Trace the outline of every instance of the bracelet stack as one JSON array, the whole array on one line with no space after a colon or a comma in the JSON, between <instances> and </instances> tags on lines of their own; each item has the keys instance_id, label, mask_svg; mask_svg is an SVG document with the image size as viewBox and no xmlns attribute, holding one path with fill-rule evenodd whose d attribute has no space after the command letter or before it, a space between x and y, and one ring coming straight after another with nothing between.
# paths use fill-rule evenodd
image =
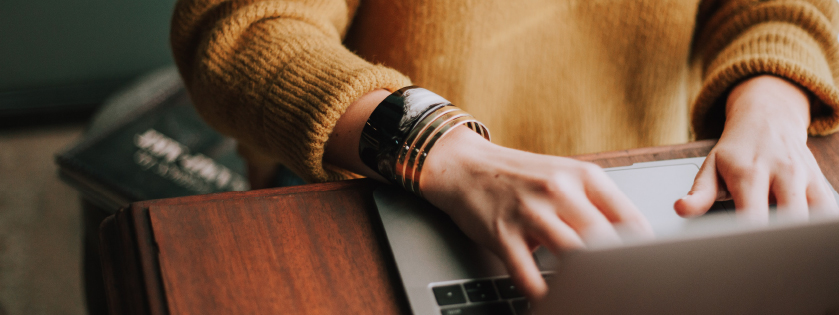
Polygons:
<instances>
[{"instance_id":1,"label":"bracelet stack","mask_svg":"<svg viewBox=\"0 0 839 315\"><path fill-rule=\"evenodd\" d=\"M422 88L411 86L400 89L389 96L372 112L363 130L359 147L359 153L363 162L391 182L417 195L422 196L419 185L424 163L434 144L457 126L465 125L490 141L489 132L486 127L469 114L453 105L442 97Z\"/></svg>"}]
</instances>

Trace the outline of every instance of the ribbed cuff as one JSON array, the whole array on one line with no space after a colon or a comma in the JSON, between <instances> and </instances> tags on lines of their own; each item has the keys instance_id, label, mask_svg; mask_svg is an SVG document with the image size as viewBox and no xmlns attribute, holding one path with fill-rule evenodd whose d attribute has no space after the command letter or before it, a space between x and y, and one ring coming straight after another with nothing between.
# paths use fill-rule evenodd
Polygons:
<instances>
[{"instance_id":1,"label":"ribbed cuff","mask_svg":"<svg viewBox=\"0 0 839 315\"><path fill-rule=\"evenodd\" d=\"M719 137L724 126L726 101L729 91L742 81L761 74L769 74L784 78L795 83L811 93L811 122L808 132L812 135L825 135L836 131L839 126L839 91L834 82L833 74L836 68L837 45L835 36L830 36L830 40L817 41L812 35L798 26L784 22L769 22L750 28L719 53L706 69L704 84L692 108L692 123L697 139L702 139ZM828 60L828 55L834 58Z\"/></svg>"},{"instance_id":2,"label":"ribbed cuff","mask_svg":"<svg viewBox=\"0 0 839 315\"><path fill-rule=\"evenodd\" d=\"M377 89L395 90L410 85L410 80L393 69L368 63L341 45L341 36L348 22L347 8L338 1L320 3L280 1L245 2L193 3L188 7L178 7L173 24L172 38L176 59L195 104L206 121L222 133L235 137L240 143L258 153L253 157L262 160L269 158L281 163L310 183L357 177L349 172L323 163L324 146L337 121L350 104L365 94Z\"/></svg>"},{"instance_id":3,"label":"ribbed cuff","mask_svg":"<svg viewBox=\"0 0 839 315\"><path fill-rule=\"evenodd\" d=\"M295 60L287 65L272 84L276 87L271 89L269 95L272 106L263 106L264 137L272 154L281 156L285 165L308 182L317 182L330 181L352 178L357 176L343 169L325 164L323 160L324 149L328 138L340 117L350 104L365 94L377 89L385 89L393 91L411 84L409 79L393 69L368 63L339 45L327 45L303 50Z\"/></svg>"}]
</instances>

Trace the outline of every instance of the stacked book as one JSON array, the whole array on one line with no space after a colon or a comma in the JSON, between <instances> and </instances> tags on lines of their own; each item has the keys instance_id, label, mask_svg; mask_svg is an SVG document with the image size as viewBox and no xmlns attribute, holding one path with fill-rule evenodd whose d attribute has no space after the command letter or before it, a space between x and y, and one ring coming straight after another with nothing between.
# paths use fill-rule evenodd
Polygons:
<instances>
[{"instance_id":1,"label":"stacked book","mask_svg":"<svg viewBox=\"0 0 839 315\"><path fill-rule=\"evenodd\" d=\"M57 156L60 177L80 191L85 199L110 212L114 212L134 201L229 191L249 190L244 163L237 153L235 141L219 134L205 123L196 112L174 68L167 68L148 75L106 102L81 140Z\"/></svg>"}]
</instances>

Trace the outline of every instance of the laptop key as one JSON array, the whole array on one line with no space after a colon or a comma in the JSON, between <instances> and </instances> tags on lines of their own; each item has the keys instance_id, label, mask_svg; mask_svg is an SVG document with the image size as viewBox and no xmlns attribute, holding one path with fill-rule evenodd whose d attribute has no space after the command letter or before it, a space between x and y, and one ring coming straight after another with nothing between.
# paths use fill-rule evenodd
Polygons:
<instances>
[{"instance_id":1,"label":"laptop key","mask_svg":"<svg viewBox=\"0 0 839 315\"><path fill-rule=\"evenodd\" d=\"M498 298L492 283L492 280L483 280L479 281L475 281L464 283L463 285L468 297L471 302L479 302L494 301L498 299Z\"/></svg>"},{"instance_id":2,"label":"laptop key","mask_svg":"<svg viewBox=\"0 0 839 315\"><path fill-rule=\"evenodd\" d=\"M515 315L509 305L506 301L497 301L499 302L485 303L486 304L473 305L462 307L452 308L441 310L441 315Z\"/></svg>"},{"instance_id":3,"label":"laptop key","mask_svg":"<svg viewBox=\"0 0 839 315\"><path fill-rule=\"evenodd\" d=\"M432 290L436 299L437 303L441 306L457 304L462 304L466 303L466 299L459 283L454 285L444 286L440 286L432 288Z\"/></svg>"},{"instance_id":4,"label":"laptop key","mask_svg":"<svg viewBox=\"0 0 839 315\"><path fill-rule=\"evenodd\" d=\"M503 278L501 279L496 279L495 284L502 299L507 299L525 297L518 291L510 278Z\"/></svg>"},{"instance_id":5,"label":"laptop key","mask_svg":"<svg viewBox=\"0 0 839 315\"><path fill-rule=\"evenodd\" d=\"M532 313L530 309L530 303L525 299L518 299L520 300L515 300L511 301L513 309L514 309L516 315L532 315Z\"/></svg>"}]
</instances>

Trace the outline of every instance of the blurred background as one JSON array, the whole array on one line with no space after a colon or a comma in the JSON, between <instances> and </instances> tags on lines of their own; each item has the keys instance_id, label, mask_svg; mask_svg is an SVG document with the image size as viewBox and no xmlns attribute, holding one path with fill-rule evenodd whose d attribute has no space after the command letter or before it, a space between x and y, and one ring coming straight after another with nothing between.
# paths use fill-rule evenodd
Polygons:
<instances>
[{"instance_id":1,"label":"blurred background","mask_svg":"<svg viewBox=\"0 0 839 315\"><path fill-rule=\"evenodd\" d=\"M168 27L174 0L142 1L117 1L95 0L69 1L47 0L36 1L6 0L0 6L0 84L0 117L5 118L6 126L45 123L44 118L60 121L70 118L84 119L106 97L117 88L143 72L172 63L168 45Z\"/></svg>"},{"instance_id":2,"label":"blurred background","mask_svg":"<svg viewBox=\"0 0 839 315\"><path fill-rule=\"evenodd\" d=\"M79 1L43 0L37 1L5 0L0 3L0 314L85 314L81 270L82 228L79 193L59 180L54 155L83 136L87 121L108 96L143 73L172 64L168 43L168 27L175 0L131 1L83 0Z\"/></svg>"}]
</instances>

